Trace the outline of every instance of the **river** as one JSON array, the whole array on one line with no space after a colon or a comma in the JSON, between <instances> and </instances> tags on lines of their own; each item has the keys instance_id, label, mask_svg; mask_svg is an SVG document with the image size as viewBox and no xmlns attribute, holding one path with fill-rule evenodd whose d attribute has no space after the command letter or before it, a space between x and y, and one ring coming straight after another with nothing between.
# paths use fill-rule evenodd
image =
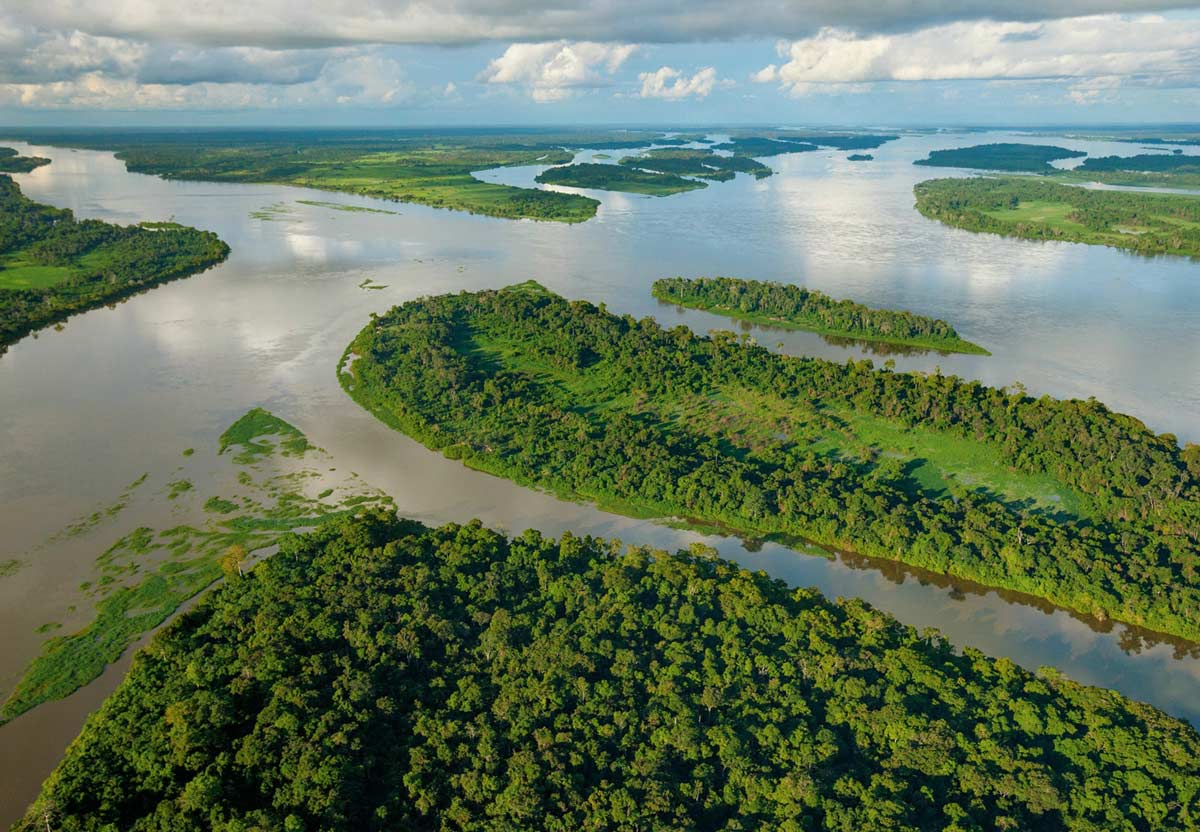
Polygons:
<instances>
[{"instance_id":1,"label":"river","mask_svg":"<svg viewBox=\"0 0 1200 832\"><path fill-rule=\"evenodd\" d=\"M724 275L794 282L862 302L943 317L993 356L893 355L898 369L943 370L1002 386L1021 380L1032 393L1096 398L1182 440L1200 441L1200 263L1176 257L1146 258L1107 248L1008 239L947 228L913 210L912 184L927 178L965 172L912 166L930 150L1022 137L972 134L908 135L873 152L873 162L848 162L844 152L826 151L766 159L778 174L762 181L745 177L667 198L601 193L598 217L582 225L509 221L290 187L179 182L128 173L110 154L4 142L54 162L16 179L30 198L116 223L168 219L217 232L233 249L227 262L208 272L82 315L13 346L0 360L0 560L19 559L23 567L0 582L0 693L9 690L46 638L36 628L53 620L69 631L91 617L76 588L94 577L96 555L131 528L172 518L168 506L132 508L77 539L47 544L67 523L106 504L146 471L163 476L179 468L183 448L213 448L221 431L250 407L263 406L296 425L338 463L394 497L402 514L430 523L479 519L498 529L588 532L671 549L702 536L573 504L467 469L382 426L343 395L333 369L344 347L372 314L419 295L500 286L533 278L565 296L607 303L608 309L705 330L738 326L725 318L663 305L649 295L650 282L665 275ZM794 584L817 587L829 596L858 596L915 626L935 626L953 641L1033 668L1051 664L1078 681L1110 687L1200 724L1200 659L1189 648L1019 599L923 576L901 568L718 537L702 537L726 556ZM84 719L121 676L114 670L67 700L35 709L0 729L0 828L17 818ZM790 353L845 359L872 355L862 347L833 345L815 334L751 329L763 344ZM1136 154L1139 146L1041 137L1035 140L1100 153ZM541 167L486 171L480 178L528 185ZM399 214L348 212L298 203L302 199L385 209Z\"/></svg>"}]
</instances>

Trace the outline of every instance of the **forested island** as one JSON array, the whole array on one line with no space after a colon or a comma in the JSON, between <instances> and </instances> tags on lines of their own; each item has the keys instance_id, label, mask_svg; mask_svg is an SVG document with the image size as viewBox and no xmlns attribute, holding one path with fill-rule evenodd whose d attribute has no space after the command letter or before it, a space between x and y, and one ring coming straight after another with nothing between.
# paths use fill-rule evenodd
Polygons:
<instances>
[{"instance_id":1,"label":"forested island","mask_svg":"<svg viewBox=\"0 0 1200 832\"><path fill-rule=\"evenodd\" d=\"M623 513L714 523L750 536L792 536L1044 598L1062 607L1200 641L1200 446L1180 449L1174 436L1156 436L1140 422L1092 401L1040 399L947 376L878 370L868 361L842 363L777 355L729 334L708 338L557 297L533 283L502 290L434 297L404 304L373 320L347 348L356 359L339 376L351 396L384 422L473 467Z\"/></svg>"},{"instance_id":2,"label":"forested island","mask_svg":"<svg viewBox=\"0 0 1200 832\"><path fill-rule=\"evenodd\" d=\"M903 311L876 309L848 300L837 300L819 291L786 284L721 277L675 278L657 279L652 286L652 296L664 301L766 325L809 330L828 335L960 353L990 355L987 350L960 337L954 328L945 321Z\"/></svg>"},{"instance_id":3,"label":"forested island","mask_svg":"<svg viewBox=\"0 0 1200 832\"><path fill-rule=\"evenodd\" d=\"M135 226L120 226L96 220L76 220L71 211L36 203L25 197L11 177L0 175L0 351L36 329L64 320L72 314L101 306L164 282L196 274L224 260L230 249L215 234L172 223L145 223Z\"/></svg>"},{"instance_id":4,"label":"forested island","mask_svg":"<svg viewBox=\"0 0 1200 832\"><path fill-rule=\"evenodd\" d=\"M619 164L649 171L697 177L719 181L732 180L738 172L748 173L759 179L771 176L773 172L771 168L752 158L743 156L721 156L707 149L653 149L639 155L622 158Z\"/></svg>"},{"instance_id":5,"label":"forested island","mask_svg":"<svg viewBox=\"0 0 1200 832\"><path fill-rule=\"evenodd\" d=\"M1193 155L1154 153L1124 157L1114 156L1089 158L1078 167L1063 176L1072 180L1093 181L1122 186L1178 188L1200 188L1200 156Z\"/></svg>"},{"instance_id":6,"label":"forested island","mask_svg":"<svg viewBox=\"0 0 1200 832\"><path fill-rule=\"evenodd\" d=\"M599 202L586 196L484 182L472 173L502 166L568 163L575 157L566 145L605 144L614 132L536 133L465 129L454 131L359 131L355 130L154 132L138 133L25 131L30 139L66 146L113 150L130 171L175 179L253 183L280 183L355 194L503 218L582 222L594 216ZM660 137L652 130L617 139L622 146L648 146Z\"/></svg>"},{"instance_id":7,"label":"forested island","mask_svg":"<svg viewBox=\"0 0 1200 832\"><path fill-rule=\"evenodd\" d=\"M916 208L925 216L959 228L1039 240L1054 240L1113 246L1145 254L1166 254L1200 256L1200 197L1090 189L1030 178L986 178L928 180L915 186Z\"/></svg>"},{"instance_id":8,"label":"forested island","mask_svg":"<svg viewBox=\"0 0 1200 832\"><path fill-rule=\"evenodd\" d=\"M47 158L35 156L27 157L19 155L16 149L9 147L0 147L0 173L27 173L39 167L49 164L51 160Z\"/></svg>"},{"instance_id":9,"label":"forested island","mask_svg":"<svg viewBox=\"0 0 1200 832\"><path fill-rule=\"evenodd\" d=\"M1054 146L1017 143L993 143L977 146L931 151L928 158L914 161L914 165L966 168L1015 172L1052 173L1059 170L1048 163L1052 161L1087 156L1085 152Z\"/></svg>"},{"instance_id":10,"label":"forested island","mask_svg":"<svg viewBox=\"0 0 1200 832\"><path fill-rule=\"evenodd\" d=\"M593 163L580 163L548 168L534 179L539 183L591 189L598 189L656 196L664 196L707 187L706 183L696 179L621 165Z\"/></svg>"},{"instance_id":11,"label":"forested island","mask_svg":"<svg viewBox=\"0 0 1200 832\"><path fill-rule=\"evenodd\" d=\"M871 154L863 154L855 153L847 156L847 160L857 162L874 160L874 156Z\"/></svg>"},{"instance_id":12,"label":"forested island","mask_svg":"<svg viewBox=\"0 0 1200 832\"><path fill-rule=\"evenodd\" d=\"M448 829L809 830L1196 830L1200 739L1190 726L1110 691L1078 685L1047 669L1036 675L967 647L961 655L934 631L918 632L855 600L838 602L741 569L700 546L675 555L565 534L557 541L529 531L511 540L476 523L431 529L380 514L330 524L311 534L285 537L278 553L218 588L141 650L124 682L87 724L16 830L71 832Z\"/></svg>"}]
</instances>

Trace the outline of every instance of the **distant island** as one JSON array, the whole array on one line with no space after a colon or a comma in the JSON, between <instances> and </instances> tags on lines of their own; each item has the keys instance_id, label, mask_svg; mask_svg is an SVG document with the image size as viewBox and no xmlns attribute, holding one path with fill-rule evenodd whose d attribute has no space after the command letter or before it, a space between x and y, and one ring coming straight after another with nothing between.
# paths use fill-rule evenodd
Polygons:
<instances>
[{"instance_id":1,"label":"distant island","mask_svg":"<svg viewBox=\"0 0 1200 832\"><path fill-rule=\"evenodd\" d=\"M278 553L241 575L239 570L137 654L126 679L86 724L16 830L108 830L577 830L1193 829L1200 737L1190 725L1110 691L1081 685L1048 668L1036 674L968 647L960 652L934 630L919 632L856 600L836 601L738 567L702 546L674 554L564 533L558 540L531 531L509 538L474 523L436 529L377 513L281 540Z\"/></svg>"},{"instance_id":2,"label":"distant island","mask_svg":"<svg viewBox=\"0 0 1200 832\"><path fill-rule=\"evenodd\" d=\"M1063 178L1078 181L1093 181L1122 186L1176 188L1200 188L1200 156L1194 155L1154 153L1124 157L1114 156L1089 158L1076 168L1063 174Z\"/></svg>"},{"instance_id":3,"label":"distant island","mask_svg":"<svg viewBox=\"0 0 1200 832\"><path fill-rule=\"evenodd\" d=\"M622 165L589 163L581 163L548 168L535 178L538 183L590 189L599 189L657 196L664 196L707 187L706 183L677 175L637 169Z\"/></svg>"},{"instance_id":4,"label":"distant island","mask_svg":"<svg viewBox=\"0 0 1200 832\"><path fill-rule=\"evenodd\" d=\"M915 186L916 208L927 217L959 228L1038 240L1054 240L1111 246L1146 254L1166 254L1200 256L1200 197L1090 189L1033 178L984 178L928 180Z\"/></svg>"},{"instance_id":5,"label":"distant island","mask_svg":"<svg viewBox=\"0 0 1200 832\"><path fill-rule=\"evenodd\" d=\"M909 312L876 309L848 300L837 300L819 291L786 284L721 277L675 278L657 279L652 286L652 296L664 301L766 325L808 330L829 335L951 352L990 355L986 349L961 338L949 323Z\"/></svg>"},{"instance_id":6,"label":"distant island","mask_svg":"<svg viewBox=\"0 0 1200 832\"><path fill-rule=\"evenodd\" d=\"M0 173L27 173L39 167L50 164L51 160L48 158L35 156L27 157L19 155L16 149L9 147L0 147Z\"/></svg>"},{"instance_id":7,"label":"distant island","mask_svg":"<svg viewBox=\"0 0 1200 832\"><path fill-rule=\"evenodd\" d=\"M914 161L914 165L967 168L1013 172L1052 173L1057 170L1049 162L1062 159L1082 157L1087 153L1056 146L1016 143L993 143L969 147L931 151L928 158Z\"/></svg>"},{"instance_id":8,"label":"distant island","mask_svg":"<svg viewBox=\"0 0 1200 832\"><path fill-rule=\"evenodd\" d=\"M875 157L871 154L861 154L855 153L847 156L848 161L872 161Z\"/></svg>"},{"instance_id":9,"label":"distant island","mask_svg":"<svg viewBox=\"0 0 1200 832\"><path fill-rule=\"evenodd\" d=\"M772 169L750 157L732 155L726 156L717 154L709 149L676 149L652 149L640 155L622 158L618 164L655 172L691 176L718 181L732 180L738 172L747 173L761 179L773 175Z\"/></svg>"},{"instance_id":10,"label":"distant island","mask_svg":"<svg viewBox=\"0 0 1200 832\"><path fill-rule=\"evenodd\" d=\"M213 233L171 223L144 223L134 226L119 226L96 220L76 220L71 211L36 203L25 197L10 176L0 176L0 351L36 329L64 320L72 314L101 306L164 282L196 274L226 259L230 248Z\"/></svg>"},{"instance_id":11,"label":"distant island","mask_svg":"<svg viewBox=\"0 0 1200 832\"><path fill-rule=\"evenodd\" d=\"M754 537L796 537L1040 597L1060 606L1200 641L1200 578L1188 565L1200 557L1200 543L1188 530L1200 527L1200 446L1180 449L1174 436L1155 436L1141 422L1091 401L1036 398L940 375L876 370L869 361L841 362L778 355L728 333L701 338L682 325L666 331L652 320L618 316L585 302L570 302L532 283L503 290L448 295L409 302L371 321L346 349L356 357L339 379L352 397L382 421L475 468L626 514L716 526Z\"/></svg>"}]
</instances>

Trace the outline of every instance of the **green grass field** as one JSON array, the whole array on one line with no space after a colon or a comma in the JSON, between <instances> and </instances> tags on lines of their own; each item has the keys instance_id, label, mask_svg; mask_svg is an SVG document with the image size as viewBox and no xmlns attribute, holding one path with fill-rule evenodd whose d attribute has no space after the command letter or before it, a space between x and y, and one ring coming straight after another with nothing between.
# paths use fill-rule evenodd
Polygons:
<instances>
[{"instance_id":1,"label":"green grass field","mask_svg":"<svg viewBox=\"0 0 1200 832\"><path fill-rule=\"evenodd\" d=\"M19 257L0 260L0 289L18 289L45 288L58 284L72 275L75 270L70 267L31 264Z\"/></svg>"}]
</instances>

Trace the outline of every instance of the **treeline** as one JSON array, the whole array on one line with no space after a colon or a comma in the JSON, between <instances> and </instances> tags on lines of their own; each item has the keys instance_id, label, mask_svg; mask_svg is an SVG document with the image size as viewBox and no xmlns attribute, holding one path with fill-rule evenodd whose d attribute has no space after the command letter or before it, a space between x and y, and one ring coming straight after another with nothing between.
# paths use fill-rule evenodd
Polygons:
<instances>
[{"instance_id":1,"label":"treeline","mask_svg":"<svg viewBox=\"0 0 1200 832\"><path fill-rule=\"evenodd\" d=\"M705 182L668 173L640 169L622 165L594 163L580 163L547 168L534 179L539 183L591 189L598 189L662 196L708 187Z\"/></svg>"},{"instance_id":2,"label":"treeline","mask_svg":"<svg viewBox=\"0 0 1200 832\"><path fill-rule=\"evenodd\" d=\"M685 149L654 149L640 155L622 158L619 164L657 172L700 177L717 181L727 181L733 179L738 172L748 173L759 179L773 175L772 169L752 158L744 156L721 156L709 150Z\"/></svg>"},{"instance_id":3,"label":"treeline","mask_svg":"<svg viewBox=\"0 0 1200 832\"><path fill-rule=\"evenodd\" d=\"M436 449L491 473L572 496L650 513L719 523L752 535L789 534L1040 597L1065 607L1200 641L1200 446L1180 450L1173 435L1155 436L1140 422L1091 401L1034 398L946 376L877 371L868 360L841 364L816 358L789 358L729 337L703 338L683 326L664 331L652 319L636 320L526 286L506 290L430 298L399 306L366 327L349 347L359 356L342 380L353 397L383 420ZM1056 518L1008 505L982 489L961 489L940 499L912 490L886 458L864 465L819 452L806 442L779 441L760 450L733 445L718 427L678 420L675 406L689 399L702 401L730 389L813 410L834 406L991 445L1011 470L1049 474L1089 498L1092 519Z\"/></svg>"},{"instance_id":4,"label":"treeline","mask_svg":"<svg viewBox=\"0 0 1200 832\"><path fill-rule=\"evenodd\" d=\"M977 178L965 179L934 179L915 185L916 208L926 216L960 228L1023 238L1102 244L1148 254L1168 254L1200 256L1200 198L1139 192L1090 189L1034 179ZM988 212L1016 211L1029 202L1059 203L1070 207L1065 222L1018 214L997 217Z\"/></svg>"},{"instance_id":5,"label":"treeline","mask_svg":"<svg viewBox=\"0 0 1200 832\"><path fill-rule=\"evenodd\" d=\"M1084 172L1101 171L1186 172L1191 173L1200 172L1200 156L1192 155L1169 155L1160 153L1123 157L1119 156L1093 157L1084 161L1077 169Z\"/></svg>"},{"instance_id":6,"label":"treeline","mask_svg":"<svg viewBox=\"0 0 1200 832\"><path fill-rule=\"evenodd\" d=\"M100 306L166 281L191 275L224 260L230 248L213 233L170 223L148 223L138 226L119 226L95 220L76 220L70 210L54 208L27 200L11 177L0 176L0 350L35 330L84 310ZM67 267L70 273L54 285L32 288L4 287L4 264L16 258L31 265Z\"/></svg>"},{"instance_id":7,"label":"treeline","mask_svg":"<svg viewBox=\"0 0 1200 832\"><path fill-rule=\"evenodd\" d=\"M786 284L721 277L656 279L651 293L660 300L770 325L798 327L836 336L856 338L963 353L989 354L987 350L961 338L954 328L945 321L904 311L876 309L848 300L837 300L819 291Z\"/></svg>"},{"instance_id":8,"label":"treeline","mask_svg":"<svg viewBox=\"0 0 1200 832\"><path fill-rule=\"evenodd\" d=\"M50 163L51 159L35 156L30 157L20 156L15 148L7 147L0 147L0 173L25 173Z\"/></svg>"},{"instance_id":9,"label":"treeline","mask_svg":"<svg viewBox=\"0 0 1200 832\"><path fill-rule=\"evenodd\" d=\"M139 652L126 679L87 724L16 831L243 832L250 830L668 830L1088 830L1191 830L1200 826L1200 738L1190 726L1112 692L1079 685L1048 669L1036 675L968 648L960 655L934 631L917 632L857 601L833 602L696 550L671 554L566 534L556 541L531 531L510 540L475 523L434 529L380 516L338 523L282 542L279 552L244 576L235 574Z\"/></svg>"},{"instance_id":10,"label":"treeline","mask_svg":"<svg viewBox=\"0 0 1200 832\"><path fill-rule=\"evenodd\" d=\"M992 170L1050 173L1058 170L1048 163L1055 160L1087 156L1086 152L1071 150L1063 147L1017 143L994 143L976 146L931 151L928 158L914 161L914 165L970 168Z\"/></svg>"}]
</instances>

